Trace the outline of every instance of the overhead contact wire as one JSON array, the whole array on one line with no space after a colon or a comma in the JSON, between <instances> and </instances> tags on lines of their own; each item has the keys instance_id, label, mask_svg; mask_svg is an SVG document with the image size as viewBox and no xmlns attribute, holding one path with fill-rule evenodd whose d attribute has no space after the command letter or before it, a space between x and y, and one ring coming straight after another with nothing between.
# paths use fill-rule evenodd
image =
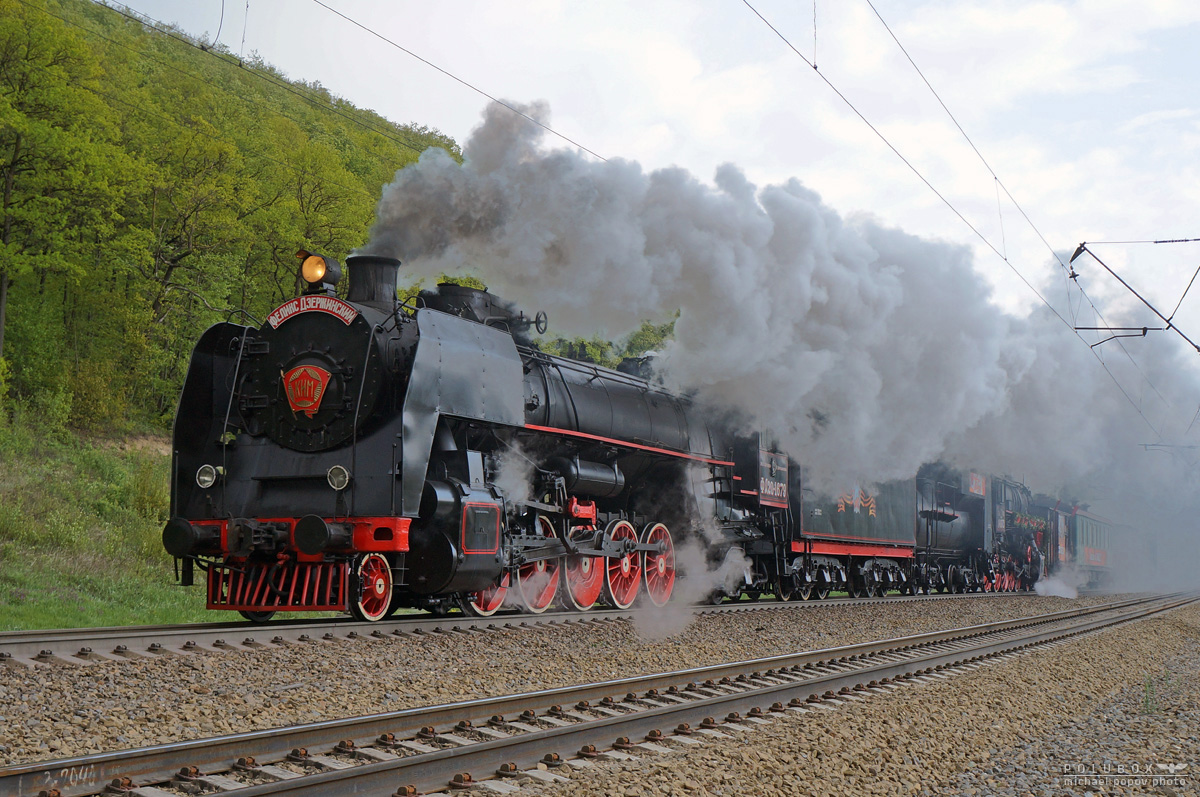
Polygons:
<instances>
[{"instance_id":1,"label":"overhead contact wire","mask_svg":"<svg viewBox=\"0 0 1200 797\"><path fill-rule=\"evenodd\" d=\"M871 0L866 0L871 9L934 97L992 177L998 190L1002 190L1038 237L1069 278L1071 271L1058 252L1049 242L1002 181L919 67L880 13ZM1117 344L1130 362L1158 397L1170 408L1170 403L1149 379L1122 342L1118 339ZM1083 299L1087 301L1102 322L1107 325L1099 311L1082 286L1075 280L1076 285ZM1068 283L1068 311L1070 311L1070 289ZM1004 235L1002 215L1000 221L1003 240ZM1073 322L1075 317L1072 312Z\"/></svg>"},{"instance_id":2,"label":"overhead contact wire","mask_svg":"<svg viewBox=\"0 0 1200 797\"><path fill-rule=\"evenodd\" d=\"M1200 242L1200 238L1182 238L1180 239L1139 240L1107 241L1091 241L1087 242L1095 245L1104 244L1162 244L1183 243Z\"/></svg>"},{"instance_id":3,"label":"overhead contact wire","mask_svg":"<svg viewBox=\"0 0 1200 797\"><path fill-rule=\"evenodd\" d=\"M1058 252L1049 242L1002 181L919 67L871 0L866 0L869 6L908 61L992 177L997 188L998 209L999 211L999 189L1003 191L1070 280L1071 271ZM1116 343L1130 362L1158 397L1170 408L1170 403L1147 376L1119 338ZM1073 280L1082 297L1090 305L1103 324L1108 325L1099 310L1078 281ZM1004 236L1003 221L1002 215L1000 219L1002 241ZM1070 313L1070 287L1068 282L1068 310ZM1072 311L1072 321L1076 320Z\"/></svg>"},{"instance_id":4,"label":"overhead contact wire","mask_svg":"<svg viewBox=\"0 0 1200 797\"><path fill-rule=\"evenodd\" d=\"M1170 317L1167 322L1171 324L1171 319L1173 319L1178 310L1195 281L1197 276L1200 275L1200 266L1198 266L1174 309L1173 309Z\"/></svg>"},{"instance_id":5,"label":"overhead contact wire","mask_svg":"<svg viewBox=\"0 0 1200 797\"><path fill-rule=\"evenodd\" d=\"M996 183L1018 210L1061 266L1066 269L1066 265L1053 247L1049 243L1010 192L958 121L887 23L876 8L871 0L866 0L871 9L929 90L992 177Z\"/></svg>"},{"instance_id":6,"label":"overhead contact wire","mask_svg":"<svg viewBox=\"0 0 1200 797\"><path fill-rule=\"evenodd\" d=\"M890 142L841 91L768 20L747 0L742 0L744 4L753 13L798 57L807 64L838 97L914 174L977 237L989 249L1001 259L1050 312L1086 345L1082 337L1070 322L1038 291L1012 262L1006 259L991 241L985 236ZM1161 436L1138 405L1120 383L1104 361L1089 347L1089 348L1122 394L1154 434ZM1022 214L1028 222L1028 217L1022 210Z\"/></svg>"},{"instance_id":7,"label":"overhead contact wire","mask_svg":"<svg viewBox=\"0 0 1200 797\"><path fill-rule=\"evenodd\" d=\"M248 28L249 0L246 0L245 7L245 11L243 21L243 30L239 52L239 61L241 60L244 54L244 50L247 28Z\"/></svg>"},{"instance_id":8,"label":"overhead contact wire","mask_svg":"<svg viewBox=\"0 0 1200 797\"><path fill-rule=\"evenodd\" d=\"M1020 271L1015 268L991 242L889 141L842 92L777 29L747 0L743 0L744 4L794 53L813 69L822 80L843 102L914 174L989 249L1008 264L1016 275L1042 302L1059 320L1069 327L1071 326L1066 320L1023 275Z\"/></svg>"},{"instance_id":9,"label":"overhead contact wire","mask_svg":"<svg viewBox=\"0 0 1200 797\"><path fill-rule=\"evenodd\" d=\"M503 101L392 40L332 7L321 0L313 0L313 2L355 26L423 63L493 102L497 103L512 112L603 162L607 159L565 135L521 111L508 103Z\"/></svg>"},{"instance_id":10,"label":"overhead contact wire","mask_svg":"<svg viewBox=\"0 0 1200 797\"><path fill-rule=\"evenodd\" d=\"M372 132L419 154L423 148L409 140L369 124L363 120L345 112L323 100L296 89L293 85L255 69L247 68L241 60L235 62L228 60L213 48L205 47L189 39L166 30L163 22L141 12L122 2L126 12L117 7L96 3L102 7L140 24L154 32L205 53L231 67L242 69L248 74L296 96L316 107L334 114L367 131ZM188 76L232 93L228 88L175 67L133 48L129 48L154 61ZM147 20L153 24L147 25Z\"/></svg>"},{"instance_id":11,"label":"overhead contact wire","mask_svg":"<svg viewBox=\"0 0 1200 797\"><path fill-rule=\"evenodd\" d=\"M873 12L929 90L992 177L997 188L998 212L999 210L999 189L1003 191L1067 276L1071 280L1071 271L1058 252L1049 242L1002 181L919 67L880 13L871 0L866 0ZM1144 380L1167 407L1172 406L1145 373L1121 340L1117 339L1117 345ZM1102 323L1107 324L1099 310L1078 280L1073 280L1082 297L1092 308ZM1070 283L1067 287L1068 299L1068 311L1072 316L1072 329L1075 325L1076 317L1070 306ZM1001 214L1000 221L1002 242L1004 237L1003 219Z\"/></svg>"},{"instance_id":12,"label":"overhead contact wire","mask_svg":"<svg viewBox=\"0 0 1200 797\"><path fill-rule=\"evenodd\" d=\"M1018 277L1064 325L1071 326L1066 320L1003 254L893 145L838 88L777 29L747 0L743 0L744 4L794 53L812 68L821 79L843 102L914 174L987 247L1009 266Z\"/></svg>"},{"instance_id":13,"label":"overhead contact wire","mask_svg":"<svg viewBox=\"0 0 1200 797\"><path fill-rule=\"evenodd\" d=\"M1151 303L1145 298L1093 252L1085 247L1084 250L1127 289L1131 293L1166 324L1168 329L1173 330L1200 354L1200 347L1186 334L1171 322L1171 319L1165 316Z\"/></svg>"},{"instance_id":14,"label":"overhead contact wire","mask_svg":"<svg viewBox=\"0 0 1200 797\"><path fill-rule=\"evenodd\" d=\"M225 0L221 0L221 5L219 25L216 35L214 37L214 45L219 44L221 33L223 29L223 24L225 9Z\"/></svg>"}]
</instances>

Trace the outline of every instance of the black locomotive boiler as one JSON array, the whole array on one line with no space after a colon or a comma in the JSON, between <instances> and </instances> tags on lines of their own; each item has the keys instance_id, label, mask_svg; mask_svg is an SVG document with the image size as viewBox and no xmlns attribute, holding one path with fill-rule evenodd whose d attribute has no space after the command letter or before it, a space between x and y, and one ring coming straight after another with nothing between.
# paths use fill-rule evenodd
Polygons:
<instances>
[{"instance_id":1,"label":"black locomotive boiler","mask_svg":"<svg viewBox=\"0 0 1200 797\"><path fill-rule=\"evenodd\" d=\"M677 578L675 550L685 539L703 547L712 566L725 575L713 596L822 597L837 588L858 594L992 586L996 555L983 540L930 536L955 515L912 481L805 506L798 463L760 435L736 435L703 420L688 401L627 368L614 370L540 351L530 331L545 332L545 315L529 318L485 291L443 284L405 305L397 301L398 260L372 256L348 257L349 290L337 296L341 267L332 258L301 252L304 293L276 308L259 328L222 322L207 330L194 349L172 434L171 517L163 532L164 547L181 562L181 582L189 586L202 571L210 609L234 610L259 621L278 611L347 611L363 620L379 620L401 606L491 614L507 604L537 613L555 604L584 611L599 603L624 608L639 600L661 606L671 598Z\"/></svg>"},{"instance_id":2,"label":"black locomotive boiler","mask_svg":"<svg viewBox=\"0 0 1200 797\"><path fill-rule=\"evenodd\" d=\"M455 600L468 611L489 615L511 595L528 611L544 611L555 599L584 610L601 600L627 607L641 594L657 605L671 597L675 576L673 528L682 514L666 498L683 490L688 465L731 468L733 464L717 457L707 428L696 424L683 400L635 376L545 354L526 344L530 327L544 331L544 316L529 320L483 291L448 285L421 294L414 308L396 302L397 260L352 256L350 288L344 300L334 295L338 264L315 254L305 259L306 292L276 309L259 329L224 323L210 328L196 346L175 421L171 519L164 531L164 545L183 562L182 580L191 583L196 565L206 572L209 608L234 609L259 620L278 610L348 610L362 619L377 620L399 606L445 607ZM499 488L507 459L529 471L517 490Z\"/></svg>"}]
</instances>

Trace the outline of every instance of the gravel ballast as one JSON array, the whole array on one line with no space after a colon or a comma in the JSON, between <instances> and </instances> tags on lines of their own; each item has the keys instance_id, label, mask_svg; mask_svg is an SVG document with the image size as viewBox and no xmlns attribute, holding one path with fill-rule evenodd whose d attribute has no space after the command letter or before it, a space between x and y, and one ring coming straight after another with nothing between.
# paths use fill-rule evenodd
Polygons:
<instances>
[{"instance_id":1,"label":"gravel ballast","mask_svg":"<svg viewBox=\"0 0 1200 797\"><path fill-rule=\"evenodd\" d=\"M152 659L37 668L0 667L0 765L121 749L541 689L868 641L1057 611L1110 601L1116 597L1064 598L1025 596L852 606L831 606L704 616L690 621L683 613L647 614L637 620L551 626L483 634L436 634L423 638L341 640L275 648L189 655L162 655Z\"/></svg>"},{"instance_id":2,"label":"gravel ballast","mask_svg":"<svg viewBox=\"0 0 1200 797\"><path fill-rule=\"evenodd\" d=\"M728 731L734 737L666 755L644 755L633 761L594 763L585 770L564 771L572 780L549 787L529 786L523 793L557 797L605 794L623 797L655 797L659 795L831 797L850 795L966 795L970 797L1044 797L1089 794L1149 794L1177 797L1200 794L1200 607L1187 607L1158 618L1138 622L928 684L908 686L830 711L789 712L749 731Z\"/></svg>"}]
</instances>

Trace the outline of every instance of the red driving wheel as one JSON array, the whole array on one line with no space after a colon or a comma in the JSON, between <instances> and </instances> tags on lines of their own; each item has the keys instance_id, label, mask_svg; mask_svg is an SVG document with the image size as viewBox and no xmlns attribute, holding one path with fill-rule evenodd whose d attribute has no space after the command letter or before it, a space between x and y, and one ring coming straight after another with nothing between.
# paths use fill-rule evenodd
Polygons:
<instances>
[{"instance_id":1,"label":"red driving wheel","mask_svg":"<svg viewBox=\"0 0 1200 797\"><path fill-rule=\"evenodd\" d=\"M637 596L642 576L642 557L637 551L631 551L623 556L605 558L605 594L607 599L615 608L624 609L632 605ZM611 522L605 532L605 541L628 541L637 542L637 534L630 522L623 520Z\"/></svg>"},{"instance_id":2,"label":"red driving wheel","mask_svg":"<svg viewBox=\"0 0 1200 797\"><path fill-rule=\"evenodd\" d=\"M504 572L498 581L486 589L465 595L462 601L462 607L465 613L476 616L485 617L495 614L503 605L507 595L511 579L509 572Z\"/></svg>"},{"instance_id":3,"label":"red driving wheel","mask_svg":"<svg viewBox=\"0 0 1200 797\"><path fill-rule=\"evenodd\" d=\"M561 568L563 591L571 606L577 610L584 611L591 609L597 601L604 586L604 561L602 557L583 555L568 555ZM589 526L578 531L591 535L595 530Z\"/></svg>"},{"instance_id":4,"label":"red driving wheel","mask_svg":"<svg viewBox=\"0 0 1200 797\"><path fill-rule=\"evenodd\" d=\"M644 553L643 566L647 598L656 606L661 607L667 603L672 593L676 575L673 542L668 528L663 523L655 523L647 526L642 532L641 541L644 544L665 546L661 552L648 551Z\"/></svg>"},{"instance_id":5,"label":"red driving wheel","mask_svg":"<svg viewBox=\"0 0 1200 797\"><path fill-rule=\"evenodd\" d=\"M387 616L391 607L393 592L393 584L390 565L382 554L372 553L364 556L359 560L355 573L358 585L358 597L350 606L351 614L357 619L370 622L377 621Z\"/></svg>"},{"instance_id":6,"label":"red driving wheel","mask_svg":"<svg viewBox=\"0 0 1200 797\"><path fill-rule=\"evenodd\" d=\"M532 613L542 613L550 606L556 596L559 584L559 572L561 565L561 558L539 560L520 566L517 571L517 587L523 608ZM544 537L554 539L557 535L552 522L544 516L538 515L537 520L537 530Z\"/></svg>"}]
</instances>

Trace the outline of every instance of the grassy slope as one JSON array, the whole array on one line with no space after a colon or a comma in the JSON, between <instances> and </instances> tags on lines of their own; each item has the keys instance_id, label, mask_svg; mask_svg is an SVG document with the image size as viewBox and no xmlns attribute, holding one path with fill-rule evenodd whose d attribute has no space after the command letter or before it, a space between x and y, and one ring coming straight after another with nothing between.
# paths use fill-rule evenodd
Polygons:
<instances>
[{"instance_id":1,"label":"grassy slope","mask_svg":"<svg viewBox=\"0 0 1200 797\"><path fill-rule=\"evenodd\" d=\"M237 615L204 611L202 589L182 589L175 585L171 560L162 549L160 534L167 513L169 456L165 439L139 438L127 442L95 441L39 431L35 425L20 421L6 422L0 414L0 630L117 625L223 619Z\"/></svg>"}]
</instances>

